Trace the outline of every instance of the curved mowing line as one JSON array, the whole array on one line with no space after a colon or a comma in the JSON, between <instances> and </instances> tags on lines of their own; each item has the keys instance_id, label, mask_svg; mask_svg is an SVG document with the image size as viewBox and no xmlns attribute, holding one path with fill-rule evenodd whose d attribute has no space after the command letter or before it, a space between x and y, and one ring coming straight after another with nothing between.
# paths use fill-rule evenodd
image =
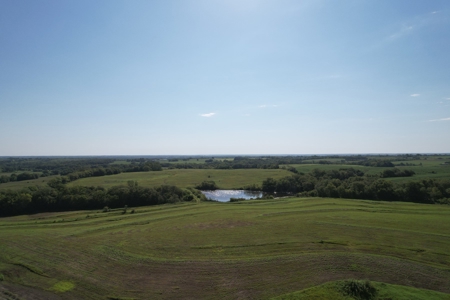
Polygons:
<instances>
[{"instance_id":1,"label":"curved mowing line","mask_svg":"<svg viewBox=\"0 0 450 300\"><path fill-rule=\"evenodd\" d=\"M48 219L36 220L35 219L21 223L7 224L0 224L0 227L7 229L29 229L30 227L34 229L63 228L68 227L72 228L80 226L92 226L99 225L108 221L104 218L113 218L113 217L125 219L130 218L140 218L154 214L160 214L163 212L179 212L181 213L188 210L199 210L199 207L197 203L183 203L179 205L167 204L172 207L159 205L136 207L128 207L129 210L134 209L140 211L133 215L128 214L124 215L120 214L119 213L122 208L116 208L114 212L106 213L98 212L97 209L94 213L92 210L86 211L76 211L78 213L70 214L71 218L67 218L67 215L63 215L48 217ZM66 218L65 222L58 222L54 223L52 222L62 218ZM87 219L85 217L86 213L88 215L92 215L96 214L98 216L93 216ZM174 209L178 209L178 211L174 211ZM74 218L79 220L73 220ZM73 222L77 222L74 225Z\"/></svg>"},{"instance_id":2,"label":"curved mowing line","mask_svg":"<svg viewBox=\"0 0 450 300\"><path fill-rule=\"evenodd\" d=\"M200 211L199 213L195 213L185 214L174 216L169 216L157 218L153 218L145 221L144 220L140 221L135 221L124 223L122 223L115 225L92 229L81 232L71 235L72 236L84 236L86 235L119 228L130 226L143 225L164 220L175 219L180 218L184 218L187 216L192 216L202 214ZM143 222L148 222L145 224L143 224ZM118 221L123 220L122 218Z\"/></svg>"},{"instance_id":3,"label":"curved mowing line","mask_svg":"<svg viewBox=\"0 0 450 300\"><path fill-rule=\"evenodd\" d=\"M313 223L319 225L332 225L346 227L366 228L368 229L392 231L403 232L413 233L423 235L432 236L436 236L441 237L450 238L450 235L441 234L437 233L433 233L418 231L402 229L388 228L384 227L372 226L361 225L351 224L347 224L331 222L318 221L314 221Z\"/></svg>"},{"instance_id":4,"label":"curved mowing line","mask_svg":"<svg viewBox=\"0 0 450 300\"><path fill-rule=\"evenodd\" d=\"M193 258L178 258L170 259L159 257L143 255L124 250L119 249L109 246L100 246L99 249L104 253L113 255L115 259L124 261L153 262L160 262L177 264L178 263L205 263L205 262L217 264L244 263L263 263L271 261L283 261L294 260L303 257L322 257L326 258L335 257L349 258L356 257L362 258L385 259L391 260L400 263L406 263L429 268L447 273L450 272L450 268L442 265L436 265L389 255L354 252L350 253L347 251L334 251L330 253L329 251L319 251L302 252L297 254L293 254L270 256L263 256L248 258L207 258L203 259Z\"/></svg>"}]
</instances>

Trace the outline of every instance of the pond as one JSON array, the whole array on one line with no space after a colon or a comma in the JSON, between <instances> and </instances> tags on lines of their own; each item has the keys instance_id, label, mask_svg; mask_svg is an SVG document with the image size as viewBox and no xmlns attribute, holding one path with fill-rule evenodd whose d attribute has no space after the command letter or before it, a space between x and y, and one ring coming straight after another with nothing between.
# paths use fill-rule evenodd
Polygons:
<instances>
[{"instance_id":1,"label":"pond","mask_svg":"<svg viewBox=\"0 0 450 300\"><path fill-rule=\"evenodd\" d=\"M209 199L216 200L220 202L229 202L231 197L232 198L242 198L246 199L259 198L263 196L263 192L256 191L238 190L210 190L208 191L202 191L203 194Z\"/></svg>"}]
</instances>

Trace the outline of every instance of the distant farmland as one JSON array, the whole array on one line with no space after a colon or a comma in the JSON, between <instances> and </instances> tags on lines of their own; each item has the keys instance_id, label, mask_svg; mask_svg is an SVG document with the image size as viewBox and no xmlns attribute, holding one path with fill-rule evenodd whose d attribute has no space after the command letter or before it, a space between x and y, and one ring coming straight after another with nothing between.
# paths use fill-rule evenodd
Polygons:
<instances>
[{"instance_id":1,"label":"distant farmland","mask_svg":"<svg viewBox=\"0 0 450 300\"><path fill-rule=\"evenodd\" d=\"M136 181L140 185L150 187L164 185L175 185L182 188L193 187L203 181L208 180L215 181L218 186L222 189L228 189L239 188L254 184L261 185L262 181L270 177L277 179L293 174L287 170L279 169L248 169L228 170L206 169L173 169L154 172L145 172L123 173L115 175L85 178L77 180L68 184L70 186L97 186L110 187L116 185L125 184L129 181Z\"/></svg>"}]
</instances>

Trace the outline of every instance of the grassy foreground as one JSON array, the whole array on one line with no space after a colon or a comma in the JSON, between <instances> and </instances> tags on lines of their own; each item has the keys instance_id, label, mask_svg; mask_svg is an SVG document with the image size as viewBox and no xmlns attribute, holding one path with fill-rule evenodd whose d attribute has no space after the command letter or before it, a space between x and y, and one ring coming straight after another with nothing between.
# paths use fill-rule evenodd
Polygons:
<instances>
[{"instance_id":1,"label":"grassy foreground","mask_svg":"<svg viewBox=\"0 0 450 300\"><path fill-rule=\"evenodd\" d=\"M446 300L450 299L450 295L448 294L427 290L377 282L370 282L370 284L376 292L368 297L359 297L363 299L380 300L390 299L394 300L419 300L423 299L430 300ZM272 298L272 300L352 300L356 298L355 295L349 294L345 287L350 282L356 282L354 281L335 281L296 292L283 295L278 297ZM364 281L355 281L359 283Z\"/></svg>"},{"instance_id":2,"label":"grassy foreground","mask_svg":"<svg viewBox=\"0 0 450 300\"><path fill-rule=\"evenodd\" d=\"M450 288L450 207L445 206L335 199L307 198L286 198L270 200L258 200L234 203L187 203L135 208L135 214L118 210L103 213L97 210L0 218L0 298L9 295L22 299L65 299L268 299L333 281L353 278L370 280L448 293Z\"/></svg>"}]
</instances>

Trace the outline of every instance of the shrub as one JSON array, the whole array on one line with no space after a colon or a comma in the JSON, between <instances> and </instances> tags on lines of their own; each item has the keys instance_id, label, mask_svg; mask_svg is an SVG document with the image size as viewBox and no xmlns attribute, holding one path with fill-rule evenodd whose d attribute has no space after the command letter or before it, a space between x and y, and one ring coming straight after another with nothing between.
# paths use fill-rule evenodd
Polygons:
<instances>
[{"instance_id":1,"label":"shrub","mask_svg":"<svg viewBox=\"0 0 450 300\"><path fill-rule=\"evenodd\" d=\"M202 183L196 186L197 189L202 190L214 190L219 189L214 181L203 181Z\"/></svg>"},{"instance_id":2,"label":"shrub","mask_svg":"<svg viewBox=\"0 0 450 300\"><path fill-rule=\"evenodd\" d=\"M366 280L365 281L359 280L346 280L348 281L344 281L342 287L342 291L346 294L357 299L366 300L370 300L375 298L377 292L376 288L372 285L370 281Z\"/></svg>"},{"instance_id":3,"label":"shrub","mask_svg":"<svg viewBox=\"0 0 450 300\"><path fill-rule=\"evenodd\" d=\"M230 202L237 202L247 200L244 198L230 198Z\"/></svg>"}]
</instances>

